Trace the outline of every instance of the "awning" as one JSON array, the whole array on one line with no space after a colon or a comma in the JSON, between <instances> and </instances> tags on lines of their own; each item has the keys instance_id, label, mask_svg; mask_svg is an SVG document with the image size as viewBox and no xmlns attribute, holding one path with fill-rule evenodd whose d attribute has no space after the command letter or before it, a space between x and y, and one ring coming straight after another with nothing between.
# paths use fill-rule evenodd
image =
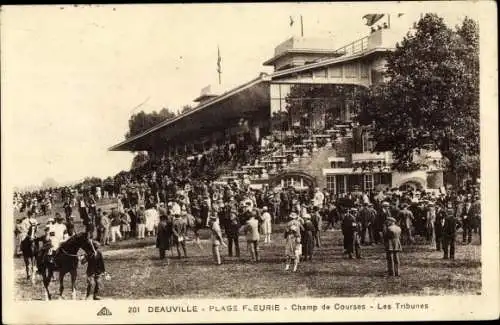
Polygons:
<instances>
[{"instance_id":1,"label":"awning","mask_svg":"<svg viewBox=\"0 0 500 325\"><path fill-rule=\"evenodd\" d=\"M185 142L192 137L198 137L202 134L222 130L227 127L228 121L243 117L259 116L256 114L269 114L270 99L269 84L265 77L265 74L261 74L258 78L254 79L249 82L239 86L207 102L184 114L172 119L161 123L141 133L111 147L107 150L114 151L132 151L151 150L159 148L164 148L175 143Z\"/></svg>"}]
</instances>

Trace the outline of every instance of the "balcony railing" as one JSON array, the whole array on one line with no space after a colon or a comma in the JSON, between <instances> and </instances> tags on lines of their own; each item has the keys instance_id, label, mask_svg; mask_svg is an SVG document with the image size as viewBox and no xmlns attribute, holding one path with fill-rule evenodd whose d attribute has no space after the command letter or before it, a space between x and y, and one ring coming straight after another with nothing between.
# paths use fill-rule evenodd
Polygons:
<instances>
[{"instance_id":1,"label":"balcony railing","mask_svg":"<svg viewBox=\"0 0 500 325\"><path fill-rule=\"evenodd\" d=\"M369 36L366 36L342 47L335 51L339 53L347 56L362 52L368 49L368 42Z\"/></svg>"},{"instance_id":2,"label":"balcony railing","mask_svg":"<svg viewBox=\"0 0 500 325\"><path fill-rule=\"evenodd\" d=\"M393 160L392 159L392 154L390 151L389 151L378 153L367 152L359 153L353 153L352 156L352 163L373 162L378 162L380 161L385 163L386 164L392 164Z\"/></svg>"}]
</instances>

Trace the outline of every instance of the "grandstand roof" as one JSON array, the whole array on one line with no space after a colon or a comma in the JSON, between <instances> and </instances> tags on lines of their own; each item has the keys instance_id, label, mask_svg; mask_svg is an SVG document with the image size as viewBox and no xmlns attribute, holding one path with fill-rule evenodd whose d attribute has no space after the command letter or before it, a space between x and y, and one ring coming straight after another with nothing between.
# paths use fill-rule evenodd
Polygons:
<instances>
[{"instance_id":1,"label":"grandstand roof","mask_svg":"<svg viewBox=\"0 0 500 325\"><path fill-rule=\"evenodd\" d=\"M109 148L110 151L137 151L150 149L154 146L152 141L149 141L153 135L157 134L161 131L163 136L163 140L167 140L182 137L182 135L190 132L197 131L201 128L215 127L228 118L241 116L241 113L254 111L258 109L260 105L269 105L269 93L268 89L262 90L262 84L268 80L267 74L261 73L258 77L248 82L230 90L199 105L192 110L169 120L160 123L141 133L123 141ZM243 99L252 98L248 105L236 105L224 105L224 103L239 96ZM175 132L166 132L168 128L175 129ZM203 126L199 123L203 120Z\"/></svg>"}]
</instances>

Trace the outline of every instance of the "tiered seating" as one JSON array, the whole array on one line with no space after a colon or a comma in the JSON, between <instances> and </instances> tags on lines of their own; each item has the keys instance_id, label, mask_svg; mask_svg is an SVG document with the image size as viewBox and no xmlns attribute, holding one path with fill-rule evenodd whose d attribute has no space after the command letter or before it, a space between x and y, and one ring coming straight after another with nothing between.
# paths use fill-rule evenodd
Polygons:
<instances>
[{"instance_id":1,"label":"tiered seating","mask_svg":"<svg viewBox=\"0 0 500 325\"><path fill-rule=\"evenodd\" d=\"M341 141L342 137L348 137L352 136L352 125L348 124L338 124L330 129L321 131L320 133L312 134L305 138L298 143L287 145L274 141L274 145L259 150L260 154L254 161L253 164L248 164L241 166L233 171L228 175L221 177L221 180L228 181L235 179L264 180L275 175L292 164L296 164L302 159L308 159L322 147L333 148L335 140Z\"/></svg>"}]
</instances>

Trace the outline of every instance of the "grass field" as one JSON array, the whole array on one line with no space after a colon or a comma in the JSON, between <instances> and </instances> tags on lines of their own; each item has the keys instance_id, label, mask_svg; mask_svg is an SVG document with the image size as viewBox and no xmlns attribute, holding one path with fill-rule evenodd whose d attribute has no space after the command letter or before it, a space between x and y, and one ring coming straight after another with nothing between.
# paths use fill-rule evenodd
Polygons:
<instances>
[{"instance_id":1,"label":"grass field","mask_svg":"<svg viewBox=\"0 0 500 325\"><path fill-rule=\"evenodd\" d=\"M321 297L348 297L405 295L481 294L481 252L476 234L471 245L456 244L456 260L442 260L442 252L438 252L423 244L405 247L401 257L401 278L386 278L385 254L382 246L362 246L363 259L351 260L342 257L342 236L339 230L323 232L323 247L315 250L313 262L302 262L296 273L284 272L284 242L280 226L276 226L272 238L273 244L260 244L261 262L252 264L243 237L240 237L241 259L224 257L222 266L215 265L212 260L210 243L204 240L202 250L192 243L187 243L188 259L169 258L168 263L164 260L159 260L157 251L154 247L154 237L141 241L133 239L117 243L103 249L106 268L112 279L103 282L102 299L187 298L222 298ZM25 277L23 259L15 259L15 269L16 298L22 300L42 299L42 286L39 278L33 286ZM85 292L85 266L79 266L79 276L77 282L78 298L82 299ZM71 299L69 275L65 282L65 299ZM53 282L50 292L57 293L58 282ZM227 256L227 250L222 248L223 256Z\"/></svg>"}]
</instances>

